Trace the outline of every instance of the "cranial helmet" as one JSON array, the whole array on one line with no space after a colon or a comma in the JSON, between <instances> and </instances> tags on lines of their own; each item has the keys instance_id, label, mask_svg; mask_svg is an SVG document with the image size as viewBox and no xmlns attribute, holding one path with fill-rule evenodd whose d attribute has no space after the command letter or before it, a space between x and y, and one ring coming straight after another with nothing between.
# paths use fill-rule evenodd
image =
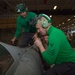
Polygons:
<instances>
[{"instance_id":1,"label":"cranial helmet","mask_svg":"<svg viewBox=\"0 0 75 75\"><path fill-rule=\"evenodd\" d=\"M16 11L19 13L26 11L28 11L28 9L25 4L18 4L16 7Z\"/></svg>"},{"instance_id":2,"label":"cranial helmet","mask_svg":"<svg viewBox=\"0 0 75 75\"><path fill-rule=\"evenodd\" d=\"M41 24L43 28L47 28L50 22L51 24L52 22L52 21L48 15L44 14L39 14L38 19L38 20L43 17L47 20L40 20L41 22Z\"/></svg>"}]
</instances>

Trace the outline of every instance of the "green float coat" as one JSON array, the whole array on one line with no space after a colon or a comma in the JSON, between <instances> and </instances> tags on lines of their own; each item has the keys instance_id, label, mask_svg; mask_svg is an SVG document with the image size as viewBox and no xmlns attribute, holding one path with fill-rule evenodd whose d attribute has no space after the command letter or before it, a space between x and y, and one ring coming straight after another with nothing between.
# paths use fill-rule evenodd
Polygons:
<instances>
[{"instance_id":1,"label":"green float coat","mask_svg":"<svg viewBox=\"0 0 75 75\"><path fill-rule=\"evenodd\" d=\"M26 17L18 16L17 20L16 29L15 37L19 37L22 31L22 29L23 27L25 32L30 32L30 29L34 31L35 33L36 31L36 30L35 26L31 26L29 25L30 19L36 17L36 14L32 12L28 12Z\"/></svg>"},{"instance_id":2,"label":"green float coat","mask_svg":"<svg viewBox=\"0 0 75 75\"><path fill-rule=\"evenodd\" d=\"M67 39L65 34L60 30L52 26L48 29L47 33L48 35L48 49L43 52L42 51L42 56L47 63L50 64L60 64L64 62L75 62L75 50L73 50Z\"/></svg>"}]
</instances>

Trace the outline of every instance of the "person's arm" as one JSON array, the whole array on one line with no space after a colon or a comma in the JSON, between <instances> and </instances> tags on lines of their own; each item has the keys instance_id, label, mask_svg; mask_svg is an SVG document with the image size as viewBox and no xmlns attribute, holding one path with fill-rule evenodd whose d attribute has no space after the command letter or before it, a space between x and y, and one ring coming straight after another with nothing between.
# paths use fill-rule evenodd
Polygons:
<instances>
[{"instance_id":1,"label":"person's arm","mask_svg":"<svg viewBox=\"0 0 75 75\"><path fill-rule=\"evenodd\" d=\"M61 42L61 38L58 36L54 36L51 38L49 38L48 43L48 49L43 52L42 51L42 56L45 61L49 64L54 64L58 55L60 48Z\"/></svg>"},{"instance_id":2,"label":"person's arm","mask_svg":"<svg viewBox=\"0 0 75 75\"><path fill-rule=\"evenodd\" d=\"M22 31L22 26L20 22L20 19L17 18L16 27L16 31L14 35L14 37L18 38L20 35Z\"/></svg>"},{"instance_id":3,"label":"person's arm","mask_svg":"<svg viewBox=\"0 0 75 75\"><path fill-rule=\"evenodd\" d=\"M13 39L11 39L11 40L14 45L15 40L19 37L22 31L22 26L20 24L18 19L17 18L16 27L16 31L14 35Z\"/></svg>"},{"instance_id":4,"label":"person's arm","mask_svg":"<svg viewBox=\"0 0 75 75\"><path fill-rule=\"evenodd\" d=\"M57 37L57 38L54 37L48 40L49 43L48 48L46 51L43 45L42 45L42 42L38 38L35 40L35 42L34 42L36 44L36 46L38 46L39 49L40 51L44 60L49 64L54 64L55 60L56 60L59 51L60 44L62 44L60 43L60 38ZM58 39L57 38L58 38Z\"/></svg>"},{"instance_id":5,"label":"person's arm","mask_svg":"<svg viewBox=\"0 0 75 75\"><path fill-rule=\"evenodd\" d=\"M14 39L11 39L12 44L14 44L14 43L16 39L16 37L12 38Z\"/></svg>"},{"instance_id":6,"label":"person's arm","mask_svg":"<svg viewBox=\"0 0 75 75\"><path fill-rule=\"evenodd\" d=\"M38 48L39 48L41 53L44 51L45 51L45 49L40 39L41 38L36 38L34 43L35 43Z\"/></svg>"}]
</instances>

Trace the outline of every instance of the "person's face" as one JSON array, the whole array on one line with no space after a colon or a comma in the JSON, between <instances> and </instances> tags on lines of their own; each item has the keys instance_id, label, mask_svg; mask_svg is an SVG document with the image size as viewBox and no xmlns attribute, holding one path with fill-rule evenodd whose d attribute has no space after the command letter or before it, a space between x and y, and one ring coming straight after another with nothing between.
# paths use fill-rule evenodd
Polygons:
<instances>
[{"instance_id":1,"label":"person's face","mask_svg":"<svg viewBox=\"0 0 75 75\"><path fill-rule=\"evenodd\" d=\"M37 31L39 33L42 35L46 35L46 30L42 27L40 25L36 25Z\"/></svg>"},{"instance_id":2,"label":"person's face","mask_svg":"<svg viewBox=\"0 0 75 75\"><path fill-rule=\"evenodd\" d=\"M26 17L27 13L26 11L19 14L23 17Z\"/></svg>"}]
</instances>

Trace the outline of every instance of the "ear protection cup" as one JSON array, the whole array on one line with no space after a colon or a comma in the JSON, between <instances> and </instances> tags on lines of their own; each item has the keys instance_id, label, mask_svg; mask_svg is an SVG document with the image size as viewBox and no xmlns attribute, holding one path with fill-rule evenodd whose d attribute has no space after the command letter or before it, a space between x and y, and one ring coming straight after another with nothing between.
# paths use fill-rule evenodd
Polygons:
<instances>
[{"instance_id":1,"label":"ear protection cup","mask_svg":"<svg viewBox=\"0 0 75 75\"><path fill-rule=\"evenodd\" d=\"M48 26L48 21L46 20L42 21L41 22L43 28L47 28Z\"/></svg>"},{"instance_id":2,"label":"ear protection cup","mask_svg":"<svg viewBox=\"0 0 75 75\"><path fill-rule=\"evenodd\" d=\"M42 20L41 23L43 28L47 28L49 23L52 23L51 19L45 14L39 14L40 19L42 17L43 17L47 20Z\"/></svg>"}]
</instances>

